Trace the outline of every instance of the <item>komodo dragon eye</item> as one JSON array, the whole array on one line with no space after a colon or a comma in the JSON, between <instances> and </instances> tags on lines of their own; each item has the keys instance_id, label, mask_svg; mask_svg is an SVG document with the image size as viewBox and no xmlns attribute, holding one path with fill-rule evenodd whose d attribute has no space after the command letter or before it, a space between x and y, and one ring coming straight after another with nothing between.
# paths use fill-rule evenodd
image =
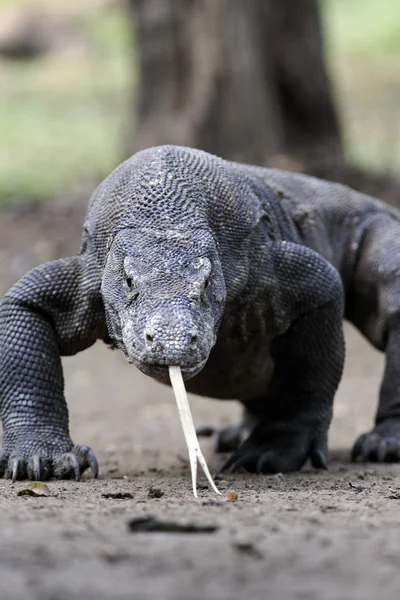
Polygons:
<instances>
[{"instance_id":1,"label":"komodo dragon eye","mask_svg":"<svg viewBox=\"0 0 400 600\"><path fill-rule=\"evenodd\" d=\"M137 280L136 278L129 275L125 274L124 279L124 285L132 297L135 298L139 295L139 292L137 288Z\"/></svg>"}]
</instances>

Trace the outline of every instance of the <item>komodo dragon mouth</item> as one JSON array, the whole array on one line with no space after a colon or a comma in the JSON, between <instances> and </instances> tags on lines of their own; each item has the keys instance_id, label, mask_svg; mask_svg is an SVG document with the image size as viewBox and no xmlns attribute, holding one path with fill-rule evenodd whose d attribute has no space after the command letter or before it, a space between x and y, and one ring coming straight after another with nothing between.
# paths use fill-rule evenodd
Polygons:
<instances>
[{"instance_id":1,"label":"komodo dragon mouth","mask_svg":"<svg viewBox=\"0 0 400 600\"><path fill-rule=\"evenodd\" d=\"M183 379L180 366L169 366L169 374L177 405L188 450L192 478L193 494L197 499L197 462L198 460L212 488L217 494L222 495L216 486L208 468L206 461L202 453L196 433Z\"/></svg>"},{"instance_id":2,"label":"komodo dragon mouth","mask_svg":"<svg viewBox=\"0 0 400 600\"><path fill-rule=\"evenodd\" d=\"M161 364L145 363L141 363L139 369L145 374L152 377L157 380L163 383L170 383L169 364ZM203 368L207 362L207 358L194 366L188 367L180 366L182 376L184 381L193 377L199 373ZM133 360L131 364L136 364Z\"/></svg>"}]
</instances>

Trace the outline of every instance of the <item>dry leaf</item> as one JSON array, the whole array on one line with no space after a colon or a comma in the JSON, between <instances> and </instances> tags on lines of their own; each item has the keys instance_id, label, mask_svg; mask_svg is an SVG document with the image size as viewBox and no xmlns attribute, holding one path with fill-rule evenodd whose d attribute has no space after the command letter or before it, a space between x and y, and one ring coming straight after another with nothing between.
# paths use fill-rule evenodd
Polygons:
<instances>
[{"instance_id":1,"label":"dry leaf","mask_svg":"<svg viewBox=\"0 0 400 600\"><path fill-rule=\"evenodd\" d=\"M49 488L46 483L36 481L31 483L26 487L21 489L17 492L17 496L37 496L35 497L44 496L51 496Z\"/></svg>"},{"instance_id":2,"label":"dry leaf","mask_svg":"<svg viewBox=\"0 0 400 600\"><path fill-rule=\"evenodd\" d=\"M225 500L229 502L235 502L238 500L239 496L237 491L235 490L228 490L226 493L226 495Z\"/></svg>"}]
</instances>

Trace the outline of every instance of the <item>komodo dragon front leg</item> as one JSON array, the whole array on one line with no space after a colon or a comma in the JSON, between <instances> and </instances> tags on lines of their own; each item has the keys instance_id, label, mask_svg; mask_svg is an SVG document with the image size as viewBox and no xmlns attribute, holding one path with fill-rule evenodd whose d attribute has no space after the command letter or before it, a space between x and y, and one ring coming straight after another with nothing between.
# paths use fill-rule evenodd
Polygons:
<instances>
[{"instance_id":1,"label":"komodo dragon front leg","mask_svg":"<svg viewBox=\"0 0 400 600\"><path fill-rule=\"evenodd\" d=\"M272 308L274 322L281 324L283 331L272 340L270 351L274 366L272 377L267 389L261 390L258 396L243 402L253 414L254 426L249 436L233 454L222 469L234 470L242 466L249 471L266 473L298 470L309 457L314 467L326 469L327 453L327 435L332 415L333 399L342 374L344 358L344 345L342 324L343 312L343 289L338 272L319 255L305 246L284 242L268 245L265 299Z\"/></svg>"},{"instance_id":2,"label":"komodo dragon front leg","mask_svg":"<svg viewBox=\"0 0 400 600\"><path fill-rule=\"evenodd\" d=\"M74 354L92 345L104 333L105 319L100 291L101 279L98 267L90 256L83 254L75 257L54 261L35 268L15 284L4 297L0 306L0 414L3 426L3 443L0 453L0 475L14 479L44 479L50 477L79 479L80 475L89 466L97 477L97 462L93 452L86 446L74 445L69 436L68 411L63 392L64 384L60 356Z\"/></svg>"}]
</instances>

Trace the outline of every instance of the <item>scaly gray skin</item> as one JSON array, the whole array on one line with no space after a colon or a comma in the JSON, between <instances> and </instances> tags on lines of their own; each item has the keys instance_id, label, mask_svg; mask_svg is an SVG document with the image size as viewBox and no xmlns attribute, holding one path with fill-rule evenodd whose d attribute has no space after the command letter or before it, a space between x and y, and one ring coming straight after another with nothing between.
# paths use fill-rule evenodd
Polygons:
<instances>
[{"instance_id":1,"label":"scaly gray skin","mask_svg":"<svg viewBox=\"0 0 400 600\"><path fill-rule=\"evenodd\" d=\"M269 472L296 470L310 457L314 467L326 467L327 434L331 418L333 398L341 376L344 356L342 325L344 298L346 315L376 347L388 353L375 429L357 440L352 456L381 461L400 459L400 292L399 287L400 213L375 200L344 187L305 176L231 163L195 149L166 146L140 152L118 167L96 190L88 207L81 250L77 256L48 263L32 270L11 288L0 305L0 414L5 432L0 457L0 473L15 478L77 477L90 466L97 475L97 461L87 446L74 446L70 438L60 356L75 354L100 339L122 350L127 360L157 380L168 382L168 364L181 366L189 391L218 398L238 398L245 406L244 424L219 433L218 448L235 450L226 467L233 470L243 465L248 471Z\"/></svg>"}]
</instances>

